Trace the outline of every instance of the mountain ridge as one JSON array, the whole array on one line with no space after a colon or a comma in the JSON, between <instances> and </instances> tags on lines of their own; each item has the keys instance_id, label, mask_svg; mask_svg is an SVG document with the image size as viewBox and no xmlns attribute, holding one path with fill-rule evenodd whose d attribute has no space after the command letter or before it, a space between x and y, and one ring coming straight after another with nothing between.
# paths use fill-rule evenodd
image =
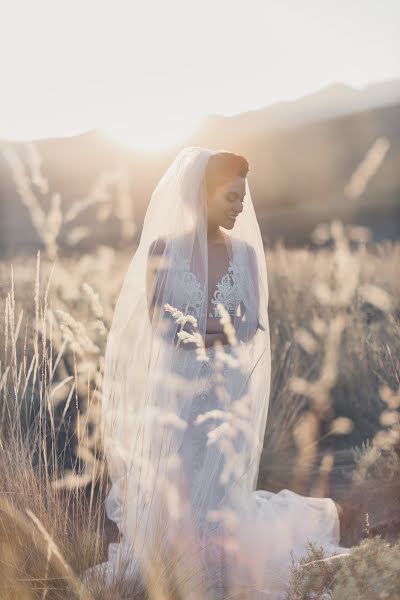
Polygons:
<instances>
[{"instance_id":1,"label":"mountain ridge","mask_svg":"<svg viewBox=\"0 0 400 600\"><path fill-rule=\"evenodd\" d=\"M400 99L400 79L395 78L371 83L361 88L352 87L339 81L327 85L312 92L300 96L294 99L280 101L257 108L227 116L216 113L207 114L194 135L204 130L208 136L210 128L231 128L233 123L241 129L247 129L247 134L252 135L256 129L259 132L289 127L293 127L301 124L335 117L398 103ZM92 132L102 132L101 127L86 129L80 133L69 136L49 136L40 138L21 140L15 140L0 137L0 143L23 144L30 141L41 141L78 139ZM140 153L140 150L132 148L134 152ZM222 132L228 135L228 130Z\"/></svg>"},{"instance_id":2,"label":"mountain ridge","mask_svg":"<svg viewBox=\"0 0 400 600\"><path fill-rule=\"evenodd\" d=\"M151 154L143 153L112 141L100 130L93 129L73 137L42 139L34 143L43 161L43 173L49 179L50 190L61 194L63 211L67 211L75 201L86 197L95 179L105 172L121 169L126 173L129 201L134 208L139 233L149 199L160 177L182 147L188 145L222 148L245 155L250 164L249 183L263 238L267 245L281 238L290 245L301 245L310 241L310 235L316 224L337 218L349 223L370 227L375 240L400 239L400 101L396 104L284 128L252 131L232 125L228 134L216 128L200 130L182 143L166 151ZM1 149L9 145L15 150L29 174L25 142L0 142L0 253L12 255L24 247L35 250L41 243L33 229L29 214L19 198L12 175ZM345 198L344 189L354 171L379 136L389 140L390 148L381 167L368 184L362 199L352 202ZM99 244L120 245L119 223L112 217L101 223L96 222L96 206L86 210L74 225L86 227L90 232L89 239L70 248L64 245L62 250L85 251ZM118 188L112 185L110 190L113 212L118 204ZM46 211L50 198L49 194L40 199ZM66 238L62 231L60 241Z\"/></svg>"}]
</instances>

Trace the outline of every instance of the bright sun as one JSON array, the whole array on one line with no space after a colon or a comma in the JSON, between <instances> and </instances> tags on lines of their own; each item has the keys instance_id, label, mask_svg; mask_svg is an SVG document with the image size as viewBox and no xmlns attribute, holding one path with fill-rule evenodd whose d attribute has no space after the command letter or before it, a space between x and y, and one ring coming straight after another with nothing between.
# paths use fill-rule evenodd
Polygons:
<instances>
[{"instance_id":1,"label":"bright sun","mask_svg":"<svg viewBox=\"0 0 400 600\"><path fill-rule=\"evenodd\" d=\"M122 120L117 120L113 123L103 125L101 128L104 133L111 138L119 142L142 151L150 152L164 150L180 142L185 138L199 125L201 118L191 115L150 114L145 115L141 118L129 118Z\"/></svg>"}]
</instances>

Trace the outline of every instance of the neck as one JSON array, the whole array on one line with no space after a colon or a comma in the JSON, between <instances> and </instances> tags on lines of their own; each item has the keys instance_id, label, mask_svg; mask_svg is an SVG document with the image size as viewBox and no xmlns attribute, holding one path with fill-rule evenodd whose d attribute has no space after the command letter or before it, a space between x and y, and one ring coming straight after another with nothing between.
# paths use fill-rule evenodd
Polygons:
<instances>
[{"instance_id":1,"label":"neck","mask_svg":"<svg viewBox=\"0 0 400 600\"><path fill-rule=\"evenodd\" d=\"M221 239L222 239L223 235L218 225L208 225L207 234L207 240L210 241L215 241Z\"/></svg>"}]
</instances>

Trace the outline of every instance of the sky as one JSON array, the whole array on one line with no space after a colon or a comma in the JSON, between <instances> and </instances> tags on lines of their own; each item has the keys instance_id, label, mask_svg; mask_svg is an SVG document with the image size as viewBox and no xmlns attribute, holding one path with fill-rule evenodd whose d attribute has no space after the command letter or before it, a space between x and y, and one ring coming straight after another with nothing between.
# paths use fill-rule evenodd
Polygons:
<instances>
[{"instance_id":1,"label":"sky","mask_svg":"<svg viewBox=\"0 0 400 600\"><path fill-rule=\"evenodd\" d=\"M278 101L295 99L338 81L360 89L371 82L400 78L400 0L176 0L0 0L0 138L25 139L71 135L96 127L125 142L143 149L167 146L193 130L207 113L229 115L262 107Z\"/></svg>"}]
</instances>

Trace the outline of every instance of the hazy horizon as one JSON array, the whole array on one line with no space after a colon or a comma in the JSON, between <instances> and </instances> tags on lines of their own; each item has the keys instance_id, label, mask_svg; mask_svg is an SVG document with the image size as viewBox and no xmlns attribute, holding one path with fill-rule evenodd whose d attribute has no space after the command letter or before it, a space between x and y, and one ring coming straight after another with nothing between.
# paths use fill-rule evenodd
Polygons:
<instances>
[{"instance_id":1,"label":"hazy horizon","mask_svg":"<svg viewBox=\"0 0 400 600\"><path fill-rule=\"evenodd\" d=\"M359 89L373 83L400 78L400 42L396 26L400 19L400 5L394 0L387 0L384 5L376 0L367 0L361 5L357 0L339 1L335 3L283 0L279 2L250 0L245 7L237 0L204 0L201 4L192 0L171 0L167 2L128 0L80 3L76 0L56 3L46 0L33 4L23 0L3 0L1 7L0 34L0 63L3 93L0 114L0 137L10 139L34 139L72 135L94 128L102 129L139 147L162 148L189 134L207 114L228 116L259 109L283 101L292 101L336 83Z\"/></svg>"}]
</instances>

